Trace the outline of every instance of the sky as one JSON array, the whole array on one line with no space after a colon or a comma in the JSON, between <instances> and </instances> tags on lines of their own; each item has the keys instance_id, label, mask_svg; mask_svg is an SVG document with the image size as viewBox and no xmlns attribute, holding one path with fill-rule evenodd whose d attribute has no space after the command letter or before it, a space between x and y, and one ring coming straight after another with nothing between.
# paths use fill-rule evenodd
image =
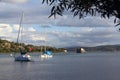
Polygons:
<instances>
[{"instance_id":1,"label":"sky","mask_svg":"<svg viewBox=\"0 0 120 80\"><path fill-rule=\"evenodd\" d=\"M22 12L24 12L24 14L21 27L22 26L23 27L22 34L19 39L19 42L23 42L27 44L31 44L40 46L41 45L46 45L56 47L65 47L84 46L94 47L92 46L109 45L120 44L120 36L119 38L120 33L118 30L118 29L120 26L115 27L114 20L114 18L106 19L101 18L99 15L94 17L88 16L82 19L78 19L78 17L73 17L73 15L71 13L67 12L65 12L63 16L57 16L56 20L54 17L48 18L49 14L50 15L51 6L50 6L46 4L42 4L42 0L1 0L0 3L0 38L3 39L16 42L18 33L18 30L20 22L20 17L21 19ZM45 44L44 42L45 40Z\"/></svg>"}]
</instances>

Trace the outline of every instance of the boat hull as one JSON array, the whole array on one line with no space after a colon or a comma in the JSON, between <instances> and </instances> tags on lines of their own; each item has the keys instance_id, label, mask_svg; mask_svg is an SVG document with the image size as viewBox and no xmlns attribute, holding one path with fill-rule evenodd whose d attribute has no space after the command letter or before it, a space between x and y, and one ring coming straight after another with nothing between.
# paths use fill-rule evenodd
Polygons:
<instances>
[{"instance_id":1,"label":"boat hull","mask_svg":"<svg viewBox=\"0 0 120 80\"><path fill-rule=\"evenodd\" d=\"M50 55L44 54L39 57L43 58L52 58L54 56Z\"/></svg>"},{"instance_id":2,"label":"boat hull","mask_svg":"<svg viewBox=\"0 0 120 80\"><path fill-rule=\"evenodd\" d=\"M29 56L30 57L22 55L21 56L15 57L15 61L31 61L31 57Z\"/></svg>"}]
</instances>

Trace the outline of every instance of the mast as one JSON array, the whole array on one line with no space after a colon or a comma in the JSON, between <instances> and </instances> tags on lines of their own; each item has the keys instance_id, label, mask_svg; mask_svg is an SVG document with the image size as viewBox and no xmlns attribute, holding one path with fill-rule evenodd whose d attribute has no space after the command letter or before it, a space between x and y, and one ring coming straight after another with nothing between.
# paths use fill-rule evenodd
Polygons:
<instances>
[{"instance_id":1,"label":"mast","mask_svg":"<svg viewBox=\"0 0 120 80\"><path fill-rule=\"evenodd\" d=\"M46 26L44 29L44 39L45 37L44 44L44 49L46 53Z\"/></svg>"},{"instance_id":2,"label":"mast","mask_svg":"<svg viewBox=\"0 0 120 80\"><path fill-rule=\"evenodd\" d=\"M22 11L22 14L20 20L18 33L17 39L17 43L19 43L20 32L22 28L21 24L22 24L23 17L24 13Z\"/></svg>"}]
</instances>

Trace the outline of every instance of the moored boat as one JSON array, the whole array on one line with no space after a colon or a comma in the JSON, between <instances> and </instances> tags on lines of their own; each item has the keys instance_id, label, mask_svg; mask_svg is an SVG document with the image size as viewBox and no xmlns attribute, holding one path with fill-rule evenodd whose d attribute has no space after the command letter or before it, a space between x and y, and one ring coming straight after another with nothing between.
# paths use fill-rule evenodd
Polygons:
<instances>
[{"instance_id":1,"label":"moored boat","mask_svg":"<svg viewBox=\"0 0 120 80\"><path fill-rule=\"evenodd\" d=\"M15 57L15 61L31 61L31 56L29 55L21 55L17 57Z\"/></svg>"},{"instance_id":2,"label":"moored boat","mask_svg":"<svg viewBox=\"0 0 120 80\"><path fill-rule=\"evenodd\" d=\"M18 46L20 51L20 55L19 56L15 56L14 54L15 61L31 61L31 56L27 54L27 52L25 48L23 47L22 46L20 42L19 41L20 36L23 36L21 35L22 33L23 27L21 25L23 17L23 11L22 14L20 22L19 29L18 33L17 40L18 45L16 46Z\"/></svg>"},{"instance_id":3,"label":"moored boat","mask_svg":"<svg viewBox=\"0 0 120 80\"><path fill-rule=\"evenodd\" d=\"M42 58L52 58L53 56L51 51L47 51L43 52L40 56Z\"/></svg>"}]
</instances>

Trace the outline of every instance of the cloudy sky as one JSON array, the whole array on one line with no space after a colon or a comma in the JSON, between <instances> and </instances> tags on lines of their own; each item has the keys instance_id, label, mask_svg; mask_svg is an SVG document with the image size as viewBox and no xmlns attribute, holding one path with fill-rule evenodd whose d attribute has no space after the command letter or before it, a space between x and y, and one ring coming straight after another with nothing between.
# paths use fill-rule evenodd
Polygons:
<instances>
[{"instance_id":1,"label":"cloudy sky","mask_svg":"<svg viewBox=\"0 0 120 80\"><path fill-rule=\"evenodd\" d=\"M22 22L23 32L22 30L22 35L19 40L19 41L24 42L28 44L40 45L44 45L44 40L46 43L46 45L57 47L62 47L81 46L90 46L107 45L120 44L120 33L118 30L118 29L120 26L116 27L114 27L115 25L113 22L114 18L106 19L102 19L98 16L94 17L88 16L83 19L80 19L79 21L78 17L73 17L69 12L65 12L65 13L62 17L58 16L55 20L53 17L49 18L47 17L49 16L51 7L45 4L41 4L42 2L42 0L1 0L0 5L0 38L5 39L16 42L17 38L18 30L21 16L22 12L24 12L24 16Z\"/></svg>"}]
</instances>

